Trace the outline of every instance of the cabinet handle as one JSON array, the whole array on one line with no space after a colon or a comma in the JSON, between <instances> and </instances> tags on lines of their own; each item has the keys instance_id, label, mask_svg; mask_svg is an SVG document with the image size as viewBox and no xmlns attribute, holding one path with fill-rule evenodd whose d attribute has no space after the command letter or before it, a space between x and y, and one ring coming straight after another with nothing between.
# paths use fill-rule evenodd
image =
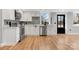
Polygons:
<instances>
[{"instance_id":1,"label":"cabinet handle","mask_svg":"<svg viewBox=\"0 0 79 59\"><path fill-rule=\"evenodd\" d=\"M56 22L53 23L56 24Z\"/></svg>"}]
</instances>

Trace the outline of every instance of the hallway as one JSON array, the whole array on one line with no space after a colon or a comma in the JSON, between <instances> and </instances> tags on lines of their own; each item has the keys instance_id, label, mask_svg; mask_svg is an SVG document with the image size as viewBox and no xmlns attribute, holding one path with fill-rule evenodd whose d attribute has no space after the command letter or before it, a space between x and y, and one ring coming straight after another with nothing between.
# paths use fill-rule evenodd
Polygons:
<instances>
[{"instance_id":1,"label":"hallway","mask_svg":"<svg viewBox=\"0 0 79 59\"><path fill-rule=\"evenodd\" d=\"M58 34L60 35L46 36L26 36L23 41L22 41L14 46L10 46L0 47L0 50L74 50L79 49L79 35L68 35Z\"/></svg>"}]
</instances>

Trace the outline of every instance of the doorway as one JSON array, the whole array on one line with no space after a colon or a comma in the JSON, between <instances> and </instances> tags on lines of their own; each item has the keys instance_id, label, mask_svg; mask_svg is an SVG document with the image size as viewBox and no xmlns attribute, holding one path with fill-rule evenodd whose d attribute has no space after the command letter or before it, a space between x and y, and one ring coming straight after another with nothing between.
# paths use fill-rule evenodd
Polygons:
<instances>
[{"instance_id":1,"label":"doorway","mask_svg":"<svg viewBox=\"0 0 79 59\"><path fill-rule=\"evenodd\" d=\"M58 14L57 17L57 34L65 34L65 15L63 14Z\"/></svg>"}]
</instances>

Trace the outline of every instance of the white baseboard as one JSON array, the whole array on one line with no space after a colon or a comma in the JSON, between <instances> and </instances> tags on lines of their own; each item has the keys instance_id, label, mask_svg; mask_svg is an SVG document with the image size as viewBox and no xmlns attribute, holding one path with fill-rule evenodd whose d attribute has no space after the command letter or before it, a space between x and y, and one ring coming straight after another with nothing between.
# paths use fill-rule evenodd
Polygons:
<instances>
[{"instance_id":1,"label":"white baseboard","mask_svg":"<svg viewBox=\"0 0 79 59\"><path fill-rule=\"evenodd\" d=\"M1 42L0 47L7 46L14 46L18 43L2 43Z\"/></svg>"},{"instance_id":2,"label":"white baseboard","mask_svg":"<svg viewBox=\"0 0 79 59\"><path fill-rule=\"evenodd\" d=\"M66 33L69 35L79 35L79 33Z\"/></svg>"}]
</instances>

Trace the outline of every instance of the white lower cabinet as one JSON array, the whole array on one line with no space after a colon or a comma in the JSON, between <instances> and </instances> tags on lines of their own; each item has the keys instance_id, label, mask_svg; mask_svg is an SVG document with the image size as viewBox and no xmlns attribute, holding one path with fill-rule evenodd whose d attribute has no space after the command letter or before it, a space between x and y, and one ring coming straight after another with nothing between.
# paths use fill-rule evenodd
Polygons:
<instances>
[{"instance_id":1,"label":"white lower cabinet","mask_svg":"<svg viewBox=\"0 0 79 59\"><path fill-rule=\"evenodd\" d=\"M17 27L9 27L7 28L3 28L2 39L3 46L4 45L12 45L16 44L19 40L19 31L15 31L20 29L16 28Z\"/></svg>"},{"instance_id":2,"label":"white lower cabinet","mask_svg":"<svg viewBox=\"0 0 79 59\"><path fill-rule=\"evenodd\" d=\"M25 35L39 35L39 26L35 25L25 25Z\"/></svg>"}]
</instances>

